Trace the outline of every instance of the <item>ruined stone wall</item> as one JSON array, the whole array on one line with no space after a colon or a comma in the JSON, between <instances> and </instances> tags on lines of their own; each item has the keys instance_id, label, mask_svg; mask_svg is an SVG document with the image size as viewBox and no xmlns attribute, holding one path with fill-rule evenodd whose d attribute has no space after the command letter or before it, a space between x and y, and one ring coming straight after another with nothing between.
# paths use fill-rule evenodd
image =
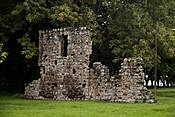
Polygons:
<instances>
[{"instance_id":1,"label":"ruined stone wall","mask_svg":"<svg viewBox=\"0 0 175 117\"><path fill-rule=\"evenodd\" d=\"M32 83L31 83L27 86L25 88L25 96L30 99L43 99L43 97L39 96L40 86L40 79L38 80L33 80Z\"/></svg>"},{"instance_id":2,"label":"ruined stone wall","mask_svg":"<svg viewBox=\"0 0 175 117\"><path fill-rule=\"evenodd\" d=\"M25 88L29 90L25 92L28 98L32 98L41 97L49 99L65 99L84 98L87 92L88 81L87 80L89 77L89 67L88 69L89 61L89 57L91 53L92 43L90 36L91 36L89 31L84 27L76 29L73 29L69 28L48 30L46 31L40 31L39 34L40 35L39 42L39 64L41 72L40 71L41 76L38 94L38 96L34 95L29 96L28 94L32 94L30 93L33 92L32 88L27 87Z\"/></svg>"},{"instance_id":3,"label":"ruined stone wall","mask_svg":"<svg viewBox=\"0 0 175 117\"><path fill-rule=\"evenodd\" d=\"M117 74L114 76L109 77L109 71L107 67L98 62L99 63L94 63L93 69L91 71L91 76L89 90L90 99L94 99L107 100L121 102L154 102L154 98L152 94L148 91L146 87L144 87L144 76L143 69L141 65L142 59L126 59L126 57L121 65L121 68L119 72L119 74Z\"/></svg>"},{"instance_id":4,"label":"ruined stone wall","mask_svg":"<svg viewBox=\"0 0 175 117\"><path fill-rule=\"evenodd\" d=\"M38 62L40 69L41 78L38 80L34 80L32 83L25 87L25 96L30 99L51 99L60 100L83 99L90 99L107 100L121 102L154 102L154 98L150 92L144 87L144 76L143 69L141 65L141 59L124 59L120 69L119 74L112 76L109 75L109 68L99 62L94 63L92 69L89 68L89 57L91 53L92 49L92 44L90 32L84 27L75 29L71 28L56 29L44 31L39 31L39 58Z\"/></svg>"},{"instance_id":5,"label":"ruined stone wall","mask_svg":"<svg viewBox=\"0 0 175 117\"><path fill-rule=\"evenodd\" d=\"M89 87L89 95L90 99L108 100L112 100L115 93L115 87L116 89L115 84L114 77L111 78L109 74L109 70L106 66L101 64L100 62L97 62L93 64L93 70L92 68L90 72Z\"/></svg>"},{"instance_id":6,"label":"ruined stone wall","mask_svg":"<svg viewBox=\"0 0 175 117\"><path fill-rule=\"evenodd\" d=\"M121 65L121 68L118 75L120 79L119 81L120 87L119 85L118 90L117 92L118 96L117 100L119 101L130 102L155 102L154 97L151 92L148 91L146 87L144 87L144 75L143 68L141 64L143 61L143 60L139 58L135 59L126 59L126 57Z\"/></svg>"}]
</instances>

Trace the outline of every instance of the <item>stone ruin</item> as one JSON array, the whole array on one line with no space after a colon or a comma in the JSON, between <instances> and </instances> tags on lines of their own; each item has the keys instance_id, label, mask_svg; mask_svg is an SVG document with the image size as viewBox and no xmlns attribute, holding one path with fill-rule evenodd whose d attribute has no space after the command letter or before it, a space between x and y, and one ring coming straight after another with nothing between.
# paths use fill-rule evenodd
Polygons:
<instances>
[{"instance_id":1,"label":"stone ruin","mask_svg":"<svg viewBox=\"0 0 175 117\"><path fill-rule=\"evenodd\" d=\"M109 68L99 62L94 63L92 69L89 68L89 57L92 51L92 44L90 31L83 27L75 29L71 28L65 28L42 31L39 32L39 58L38 62L40 69L41 78L37 80L32 81L29 85L25 87L25 96L30 99L42 99L65 100L75 100L79 99L100 100L107 100L119 102L154 102L154 96L144 86L144 76L143 69L141 65L141 59L124 59L120 69L119 74L112 76L109 75Z\"/></svg>"}]
</instances>

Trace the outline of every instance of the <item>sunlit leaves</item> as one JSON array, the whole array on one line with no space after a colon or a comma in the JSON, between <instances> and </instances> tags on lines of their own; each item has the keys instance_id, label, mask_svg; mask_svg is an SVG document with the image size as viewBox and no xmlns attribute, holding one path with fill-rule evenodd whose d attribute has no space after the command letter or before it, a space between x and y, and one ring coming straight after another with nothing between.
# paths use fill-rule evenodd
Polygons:
<instances>
[{"instance_id":1,"label":"sunlit leaves","mask_svg":"<svg viewBox=\"0 0 175 117\"><path fill-rule=\"evenodd\" d=\"M79 7L72 1L59 2L53 1L49 1L41 0L43 1L37 0L27 0L21 4L17 5L15 10L12 13L12 15L21 15L25 16L27 21L30 23L35 23L48 19L51 21L49 22L55 23L61 26L61 27L64 26L68 27L69 26L74 27L75 25L80 26L85 26L92 25L88 27L92 27L96 17L95 16L92 10L88 9L90 8L83 7L83 9Z\"/></svg>"},{"instance_id":2,"label":"sunlit leaves","mask_svg":"<svg viewBox=\"0 0 175 117\"><path fill-rule=\"evenodd\" d=\"M18 43L20 43L23 48L23 51L22 49L21 54L25 56L26 59L31 59L32 57L37 55L38 54L37 49L37 47L36 47L34 42L31 42L31 40L28 36L28 34L25 34L22 38L18 39Z\"/></svg>"},{"instance_id":3,"label":"sunlit leaves","mask_svg":"<svg viewBox=\"0 0 175 117\"><path fill-rule=\"evenodd\" d=\"M7 37L2 34L4 33L0 33L0 63L1 63L7 58L8 54L7 52L3 51L3 45L4 47L3 43L7 42Z\"/></svg>"},{"instance_id":4,"label":"sunlit leaves","mask_svg":"<svg viewBox=\"0 0 175 117\"><path fill-rule=\"evenodd\" d=\"M172 30L172 29L167 28L162 25L160 27L159 25L158 36L157 38L159 43L159 48L161 51L162 56L166 57L164 58L169 58L169 59L174 57L175 55L175 35L173 31Z\"/></svg>"},{"instance_id":5,"label":"sunlit leaves","mask_svg":"<svg viewBox=\"0 0 175 117\"><path fill-rule=\"evenodd\" d=\"M49 17L51 20L63 22L66 21L71 21L71 23L74 23L79 21L80 17L78 13L79 12L73 11L73 9L66 4L65 4L61 6L57 6L51 7L51 8L48 15L49 15Z\"/></svg>"},{"instance_id":6,"label":"sunlit leaves","mask_svg":"<svg viewBox=\"0 0 175 117\"><path fill-rule=\"evenodd\" d=\"M7 58L8 54L7 52L3 52L2 49L3 45L4 44L0 43L0 63L1 63Z\"/></svg>"}]
</instances>

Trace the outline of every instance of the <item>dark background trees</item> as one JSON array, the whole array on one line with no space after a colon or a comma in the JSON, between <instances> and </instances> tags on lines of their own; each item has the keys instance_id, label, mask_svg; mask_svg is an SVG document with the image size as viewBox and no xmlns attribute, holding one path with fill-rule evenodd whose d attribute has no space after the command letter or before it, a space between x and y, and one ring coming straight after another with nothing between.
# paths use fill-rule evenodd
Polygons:
<instances>
[{"instance_id":1,"label":"dark background trees","mask_svg":"<svg viewBox=\"0 0 175 117\"><path fill-rule=\"evenodd\" d=\"M139 57L143 58L144 62L143 64L145 72L148 76L147 80L153 80L154 75L153 71L154 67L155 38L158 40L158 78L163 81L165 80L171 84L175 81L174 75L175 75L174 59L175 51L175 32L171 29L175 28L175 2L167 0L113 0L8 0L4 1L1 1L0 8L0 52L0 61L4 61L0 65L0 91L23 92L24 88L24 84L40 77L37 65L38 53L38 31L41 30L64 27L76 27L85 26L92 30L93 52L90 58L91 64L96 61L100 61L109 67L111 75L120 68L120 64L124 58L132 58Z\"/></svg>"}]
</instances>

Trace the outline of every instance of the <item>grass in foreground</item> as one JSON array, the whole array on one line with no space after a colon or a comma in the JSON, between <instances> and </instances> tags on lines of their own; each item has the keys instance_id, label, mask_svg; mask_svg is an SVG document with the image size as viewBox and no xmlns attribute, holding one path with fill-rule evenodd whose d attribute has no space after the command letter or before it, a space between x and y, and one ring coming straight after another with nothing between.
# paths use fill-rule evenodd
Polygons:
<instances>
[{"instance_id":1,"label":"grass in foreground","mask_svg":"<svg viewBox=\"0 0 175 117\"><path fill-rule=\"evenodd\" d=\"M18 95L1 95L0 98L0 117L175 117L175 88L161 88L157 90L157 98L158 102L156 103L151 104L147 103L121 103L102 101L62 101L42 100L28 100L23 98Z\"/></svg>"}]
</instances>

